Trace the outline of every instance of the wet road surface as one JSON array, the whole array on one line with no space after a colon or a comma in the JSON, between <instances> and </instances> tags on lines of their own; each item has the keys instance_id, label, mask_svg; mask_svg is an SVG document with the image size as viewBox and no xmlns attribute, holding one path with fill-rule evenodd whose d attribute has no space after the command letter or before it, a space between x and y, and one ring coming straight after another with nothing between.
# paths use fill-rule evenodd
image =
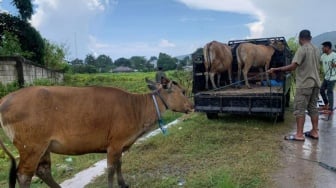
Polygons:
<instances>
[{"instance_id":1,"label":"wet road surface","mask_svg":"<svg viewBox=\"0 0 336 188\"><path fill-rule=\"evenodd\" d=\"M282 146L282 167L273 179L276 187L281 188L336 188L336 172L330 168L336 168L336 115L331 115L329 120L327 122L328 115L321 114L319 122L319 140L306 138L304 142L294 141L288 141L284 140ZM306 116L304 131L308 131L312 128L309 116ZM289 134L295 133L297 124L293 123L293 131ZM323 167L324 163L328 166Z\"/></svg>"}]
</instances>

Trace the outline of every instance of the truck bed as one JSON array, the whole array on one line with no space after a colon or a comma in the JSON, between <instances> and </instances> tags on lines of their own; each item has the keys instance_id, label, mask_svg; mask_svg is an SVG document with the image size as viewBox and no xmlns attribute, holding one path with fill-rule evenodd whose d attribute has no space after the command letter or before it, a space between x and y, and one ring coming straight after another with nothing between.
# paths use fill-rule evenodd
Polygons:
<instances>
[{"instance_id":1,"label":"truck bed","mask_svg":"<svg viewBox=\"0 0 336 188\"><path fill-rule=\"evenodd\" d=\"M198 92L197 94L199 95L203 95L222 96L263 96L271 94L282 94L283 92L283 88L278 86L274 86L270 87L257 85L251 85L252 88L251 89L244 87L240 88L226 88L219 90L214 90Z\"/></svg>"}]
</instances>

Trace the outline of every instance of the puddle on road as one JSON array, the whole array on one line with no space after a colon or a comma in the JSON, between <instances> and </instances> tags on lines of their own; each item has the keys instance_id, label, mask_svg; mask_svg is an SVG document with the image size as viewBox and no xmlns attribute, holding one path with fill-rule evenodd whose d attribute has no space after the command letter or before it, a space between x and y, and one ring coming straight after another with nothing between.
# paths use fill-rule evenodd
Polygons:
<instances>
[{"instance_id":1,"label":"puddle on road","mask_svg":"<svg viewBox=\"0 0 336 188\"><path fill-rule=\"evenodd\" d=\"M282 164L283 168L278 173L273 176L276 187L281 188L303 187L308 188L334 188L336 184L336 172L321 166L318 162L324 163L332 167L336 167L336 146L335 148L336 140L336 115L332 115L329 121L325 121L321 119L327 119L327 115L320 115L319 126L319 140L317 140L306 138L305 142L289 141L283 141L282 158L283 156ZM312 127L309 116L306 116L304 131L309 131ZM295 133L296 128L296 124L293 123L293 133Z\"/></svg>"}]
</instances>

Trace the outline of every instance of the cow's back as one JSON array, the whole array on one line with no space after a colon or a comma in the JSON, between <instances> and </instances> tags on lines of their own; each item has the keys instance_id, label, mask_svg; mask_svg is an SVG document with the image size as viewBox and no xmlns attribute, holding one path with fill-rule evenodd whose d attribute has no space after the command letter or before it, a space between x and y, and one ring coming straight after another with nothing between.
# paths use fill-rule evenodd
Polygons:
<instances>
[{"instance_id":1,"label":"cow's back","mask_svg":"<svg viewBox=\"0 0 336 188\"><path fill-rule=\"evenodd\" d=\"M212 41L210 47L209 46L210 50L209 49L212 64L211 65L212 72L222 72L231 68L232 58L231 47L223 43L218 42L216 41Z\"/></svg>"},{"instance_id":2,"label":"cow's back","mask_svg":"<svg viewBox=\"0 0 336 188\"><path fill-rule=\"evenodd\" d=\"M97 148L97 144L103 150L109 137L112 132L118 133L121 128L117 126L132 122L131 116L132 108L128 103L133 100L128 100L131 96L130 94L121 90L113 88L89 87L80 88L72 87L30 87L22 89L3 98L0 107L0 113L4 130L11 140L15 138L16 142L23 142L30 139L35 136L38 136L40 140L44 140L48 142L54 141L50 147L54 147L55 153L66 153L71 150L73 154L90 152L92 148ZM85 147L83 147L83 141L85 144L85 139L96 142L87 142ZM84 151L78 151L81 147Z\"/></svg>"}]
</instances>

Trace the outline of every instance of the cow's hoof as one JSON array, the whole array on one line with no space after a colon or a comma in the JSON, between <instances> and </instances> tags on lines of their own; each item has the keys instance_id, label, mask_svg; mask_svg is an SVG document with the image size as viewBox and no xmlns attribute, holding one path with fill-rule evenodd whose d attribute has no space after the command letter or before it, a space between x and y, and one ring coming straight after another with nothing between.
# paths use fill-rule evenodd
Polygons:
<instances>
[{"instance_id":1,"label":"cow's hoof","mask_svg":"<svg viewBox=\"0 0 336 188\"><path fill-rule=\"evenodd\" d=\"M129 188L129 185L127 184L122 184L124 185L120 185L120 188Z\"/></svg>"}]
</instances>

